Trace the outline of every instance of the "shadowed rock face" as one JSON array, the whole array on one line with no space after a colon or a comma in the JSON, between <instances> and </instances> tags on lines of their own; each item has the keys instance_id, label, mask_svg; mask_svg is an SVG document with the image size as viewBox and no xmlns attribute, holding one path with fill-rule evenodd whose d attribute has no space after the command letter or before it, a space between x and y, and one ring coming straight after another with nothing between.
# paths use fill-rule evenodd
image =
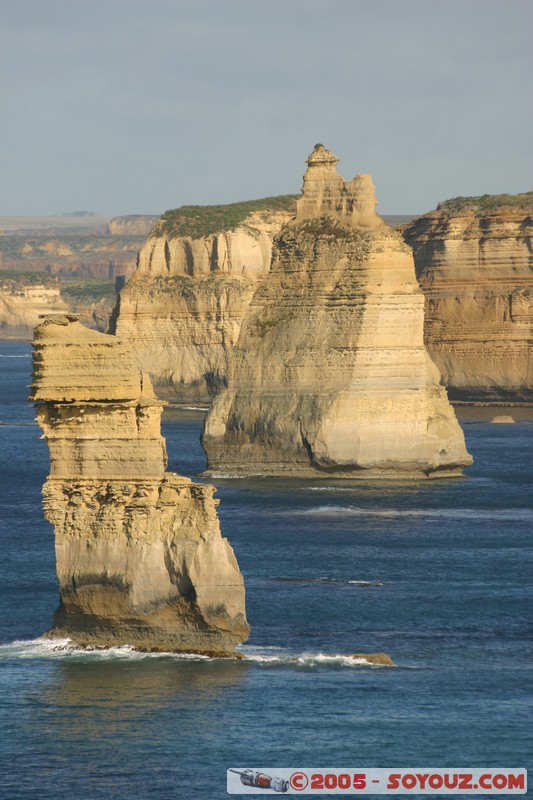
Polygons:
<instances>
[{"instance_id":1,"label":"shadowed rock face","mask_svg":"<svg viewBox=\"0 0 533 800\"><path fill-rule=\"evenodd\" d=\"M365 175L346 183L336 172L336 158L319 144L309 158L302 199L298 200L296 217L275 239L271 272L258 289L243 322L233 359L228 389L217 397L206 421L203 440L210 468L234 473L309 474L390 477L458 475L471 462L458 422L423 342L424 298L416 280L412 253L399 236L376 215L372 181Z\"/></svg>"},{"instance_id":2,"label":"shadowed rock face","mask_svg":"<svg viewBox=\"0 0 533 800\"><path fill-rule=\"evenodd\" d=\"M46 518L54 525L60 601L49 636L66 636L83 645L131 645L152 650L228 653L248 637L243 580L231 546L221 537L212 486L194 484L187 478L166 472L165 442L160 433L161 402L156 399L148 377L139 372L133 352L126 342L84 328L74 317L49 317L35 330L33 399L37 404L37 417L50 451L51 470L43 491Z\"/></svg>"},{"instance_id":3,"label":"shadowed rock face","mask_svg":"<svg viewBox=\"0 0 533 800\"><path fill-rule=\"evenodd\" d=\"M417 274L426 299L425 337L429 353L439 368L452 399L489 402L533 402L533 362L530 345L533 329L533 195L527 205L510 205L518 196L503 197L500 207L485 209L476 206L475 197L462 208L450 209L447 203L414 221L404 229L405 240L413 249Z\"/></svg>"}]
</instances>

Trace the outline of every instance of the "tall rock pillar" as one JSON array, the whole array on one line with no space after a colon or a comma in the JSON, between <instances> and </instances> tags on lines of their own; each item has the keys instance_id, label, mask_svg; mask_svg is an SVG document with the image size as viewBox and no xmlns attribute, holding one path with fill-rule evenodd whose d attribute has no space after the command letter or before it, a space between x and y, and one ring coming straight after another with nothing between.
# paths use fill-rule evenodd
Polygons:
<instances>
[{"instance_id":1,"label":"tall rock pillar","mask_svg":"<svg viewBox=\"0 0 533 800\"><path fill-rule=\"evenodd\" d=\"M156 399L148 377L139 371L131 347L120 339L88 330L71 316L48 317L35 329L32 398L37 406L37 418L50 452L50 474L43 489L45 514L54 527L60 602L49 636L65 636L82 645L132 645L142 649L227 654L248 637L249 627L246 620L243 579L230 544L221 536L212 486L193 484L190 479L166 472L166 446L160 432L161 403Z\"/></svg>"},{"instance_id":2,"label":"tall rock pillar","mask_svg":"<svg viewBox=\"0 0 533 800\"><path fill-rule=\"evenodd\" d=\"M210 468L234 474L282 474L390 478L458 475L472 460L465 448L464 436L423 341L424 298L416 279L412 252L397 233L385 224L375 212L376 201L372 179L363 174L346 183L336 171L337 157L318 144L310 157L295 218L275 237L271 270L255 294L239 333L227 390L217 397L207 418L203 438Z\"/></svg>"}]
</instances>

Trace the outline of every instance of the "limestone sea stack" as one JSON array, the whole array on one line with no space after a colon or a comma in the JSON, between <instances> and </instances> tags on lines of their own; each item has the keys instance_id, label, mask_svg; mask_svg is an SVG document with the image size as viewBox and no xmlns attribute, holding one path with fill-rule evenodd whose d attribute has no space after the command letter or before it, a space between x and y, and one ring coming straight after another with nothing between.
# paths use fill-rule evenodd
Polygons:
<instances>
[{"instance_id":1,"label":"limestone sea stack","mask_svg":"<svg viewBox=\"0 0 533 800\"><path fill-rule=\"evenodd\" d=\"M413 248L417 275L426 298L425 333L427 348L439 369L452 399L470 402L514 402L531 404L533 400L533 360L531 356L531 341L533 330L533 191L522 194L456 198L440 203L437 209L415 220L404 229L405 240Z\"/></svg>"},{"instance_id":2,"label":"limestone sea stack","mask_svg":"<svg viewBox=\"0 0 533 800\"><path fill-rule=\"evenodd\" d=\"M37 419L49 447L51 468L43 490L45 515L54 526L60 601L49 636L69 637L80 645L131 645L142 649L227 654L248 637L243 579L230 543L221 536L212 486L194 484L188 478L165 472L167 462L165 444L160 432L161 402L156 399L148 376L139 371L131 346L117 338L86 329L72 316L47 317L35 330L32 398L37 406Z\"/></svg>"},{"instance_id":3,"label":"limestone sea stack","mask_svg":"<svg viewBox=\"0 0 533 800\"><path fill-rule=\"evenodd\" d=\"M269 270L273 237L293 215L295 199L291 195L219 206L185 206L166 212L140 251L136 271L121 292L113 332L132 343L142 369L149 373L158 396L177 402L208 403L217 392L226 385L229 361L244 316L259 282Z\"/></svg>"},{"instance_id":4,"label":"limestone sea stack","mask_svg":"<svg viewBox=\"0 0 533 800\"><path fill-rule=\"evenodd\" d=\"M310 156L295 218L275 237L271 270L258 289L244 319L234 353L228 388L216 398L206 421L203 437L209 469L232 474L280 474L367 477L456 476L472 461L465 447L464 437L439 376L423 344L424 298L416 280L412 253L400 237L377 216L373 183L369 175L358 175L348 183L336 172L337 157L318 144Z\"/></svg>"}]
</instances>

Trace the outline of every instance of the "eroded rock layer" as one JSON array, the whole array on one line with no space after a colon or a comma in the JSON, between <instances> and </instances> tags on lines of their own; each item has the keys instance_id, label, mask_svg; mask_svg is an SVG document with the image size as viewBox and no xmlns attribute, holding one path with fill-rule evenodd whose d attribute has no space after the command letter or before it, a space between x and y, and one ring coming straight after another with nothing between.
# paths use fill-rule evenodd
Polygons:
<instances>
[{"instance_id":1,"label":"eroded rock layer","mask_svg":"<svg viewBox=\"0 0 533 800\"><path fill-rule=\"evenodd\" d=\"M83 645L130 645L149 650L229 653L248 636L242 575L229 542L221 537L212 486L194 484L187 478L166 472L165 442L160 433L161 402L156 399L148 377L140 372L130 346L119 339L88 330L72 317L49 317L35 330L33 398L37 405L37 418L49 447L51 467L43 492L45 515L54 526L60 601L50 636L66 636Z\"/></svg>"},{"instance_id":2,"label":"eroded rock layer","mask_svg":"<svg viewBox=\"0 0 533 800\"><path fill-rule=\"evenodd\" d=\"M228 389L217 397L206 421L203 440L211 469L234 473L306 474L317 473L356 477L395 477L457 474L472 461L465 448L464 437L423 342L424 297L416 281L412 254L401 238L377 216L372 182L369 176L360 176L346 184L336 172L336 158L319 144L310 157L302 198L298 201L296 218L276 237L271 272L258 289L247 312L234 353Z\"/></svg>"},{"instance_id":3,"label":"eroded rock layer","mask_svg":"<svg viewBox=\"0 0 533 800\"><path fill-rule=\"evenodd\" d=\"M0 272L0 339L31 340L34 328L39 322L42 315L56 312L65 313L68 309L60 294L59 286L47 277L41 282L38 276L30 283L16 279L3 277Z\"/></svg>"},{"instance_id":4,"label":"eroded rock layer","mask_svg":"<svg viewBox=\"0 0 533 800\"><path fill-rule=\"evenodd\" d=\"M437 210L415 220L404 229L404 238L413 249L417 275L426 298L425 335L428 350L439 369L452 399L488 402L533 402L533 359L531 353L531 342L533 331L533 193L526 195L458 199L441 204Z\"/></svg>"},{"instance_id":5,"label":"eroded rock layer","mask_svg":"<svg viewBox=\"0 0 533 800\"><path fill-rule=\"evenodd\" d=\"M187 207L166 213L141 250L136 271L121 292L115 328L117 335L128 340L136 352L141 367L149 373L159 396L181 402L208 402L225 385L231 353L238 336L242 320L258 284L269 271L273 236L292 215L284 206L294 206L293 198L271 198L266 200L218 207Z\"/></svg>"}]
</instances>

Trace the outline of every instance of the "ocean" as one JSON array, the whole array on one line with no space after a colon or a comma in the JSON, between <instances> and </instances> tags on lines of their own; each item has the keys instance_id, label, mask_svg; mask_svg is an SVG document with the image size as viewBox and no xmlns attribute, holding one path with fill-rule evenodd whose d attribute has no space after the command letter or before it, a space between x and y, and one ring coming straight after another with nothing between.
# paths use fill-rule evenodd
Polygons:
<instances>
[{"instance_id":1,"label":"ocean","mask_svg":"<svg viewBox=\"0 0 533 800\"><path fill-rule=\"evenodd\" d=\"M0 571L0 796L2 800L187 798L214 800L226 797L227 767L448 767L527 768L532 751L531 679L533 675L532 598L533 509L531 505L533 424L496 425L472 422L464 426L468 448L476 462L463 480L389 483L259 479L217 480L221 527L233 546L245 578L251 638L241 649L244 661L138 653L126 647L87 653L64 641L48 642L40 636L50 625L57 598L52 527L43 519L40 491L48 470L48 454L27 399L31 373L30 344L0 341ZM206 467L199 441L203 412L171 410L163 420L171 470L193 477ZM370 666L346 657L354 652L388 652L397 668Z\"/></svg>"}]
</instances>

